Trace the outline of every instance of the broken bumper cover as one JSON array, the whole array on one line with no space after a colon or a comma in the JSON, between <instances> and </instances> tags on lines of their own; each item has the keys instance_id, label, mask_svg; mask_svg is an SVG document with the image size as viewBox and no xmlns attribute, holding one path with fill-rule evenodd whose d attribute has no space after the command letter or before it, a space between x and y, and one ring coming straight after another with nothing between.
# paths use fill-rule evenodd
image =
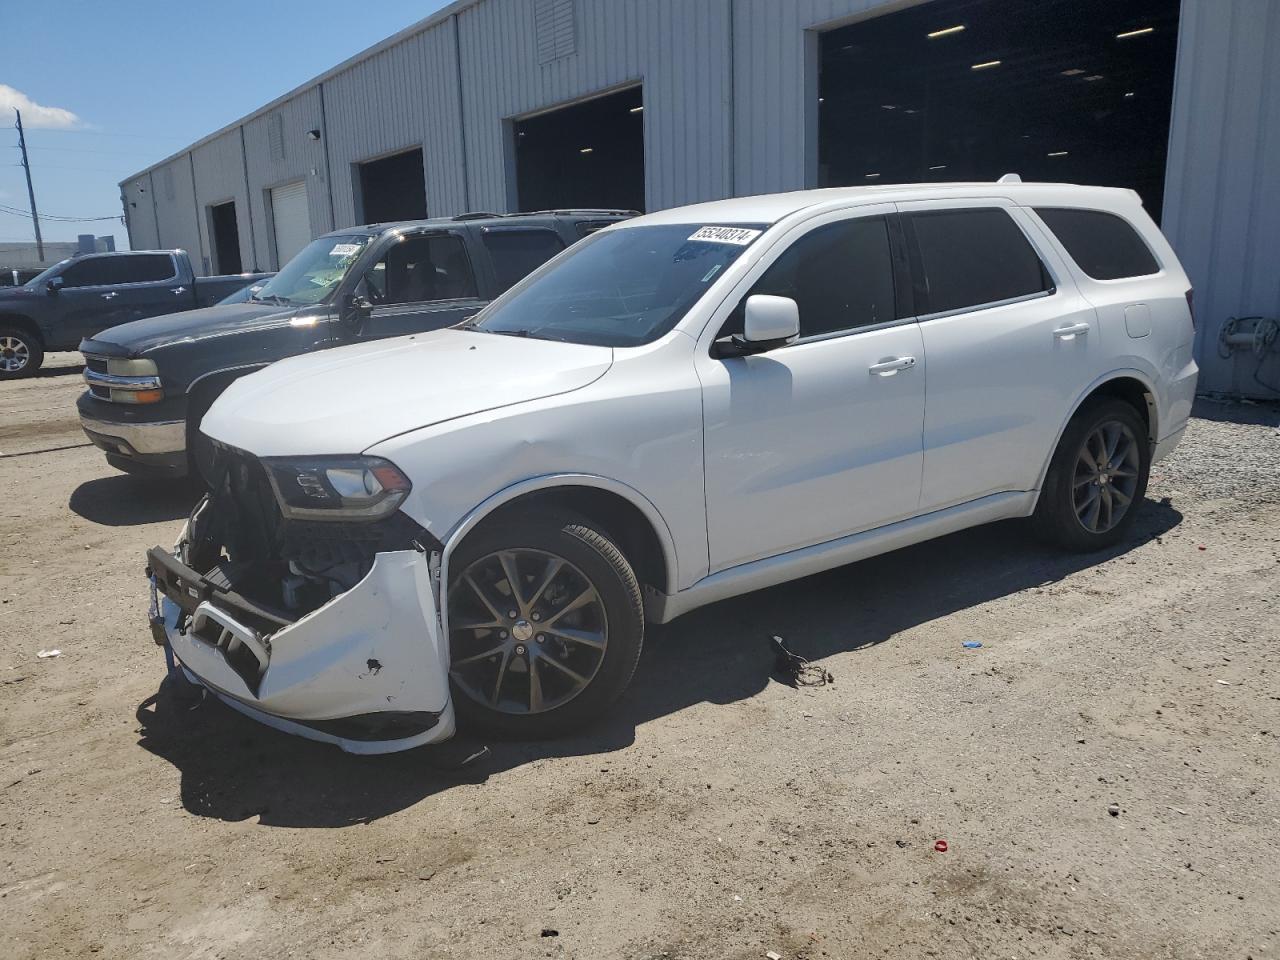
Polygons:
<instances>
[{"instance_id":1,"label":"broken bumper cover","mask_svg":"<svg viewBox=\"0 0 1280 960\"><path fill-rule=\"evenodd\" d=\"M449 694L447 650L442 643L427 556L414 550L379 553L368 575L356 586L294 622L284 623L248 599L216 586L163 549L148 551L148 561L162 596L161 612L168 641L189 679L209 689L231 707L273 728L335 745L348 752L368 754L392 752L449 739L456 728Z\"/></svg>"}]
</instances>

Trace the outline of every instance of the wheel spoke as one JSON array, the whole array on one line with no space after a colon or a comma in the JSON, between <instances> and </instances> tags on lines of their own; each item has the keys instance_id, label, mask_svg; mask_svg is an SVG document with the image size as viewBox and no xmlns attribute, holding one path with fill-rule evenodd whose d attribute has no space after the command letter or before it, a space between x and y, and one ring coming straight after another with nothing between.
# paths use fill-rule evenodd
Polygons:
<instances>
[{"instance_id":1,"label":"wheel spoke","mask_svg":"<svg viewBox=\"0 0 1280 960\"><path fill-rule=\"evenodd\" d=\"M1101 507L1101 497L1099 492L1095 491L1094 495L1089 500L1084 510L1085 514L1081 519L1087 529L1097 532L1099 515Z\"/></svg>"},{"instance_id":2,"label":"wheel spoke","mask_svg":"<svg viewBox=\"0 0 1280 960\"><path fill-rule=\"evenodd\" d=\"M542 580L535 590L529 601L529 608L534 607L542 597L547 589L564 566L564 561L557 557L549 558Z\"/></svg>"},{"instance_id":3,"label":"wheel spoke","mask_svg":"<svg viewBox=\"0 0 1280 960\"><path fill-rule=\"evenodd\" d=\"M507 644L502 644L477 654L458 659L452 661L452 667L458 667L489 658L501 653L506 649Z\"/></svg>"},{"instance_id":4,"label":"wheel spoke","mask_svg":"<svg viewBox=\"0 0 1280 960\"><path fill-rule=\"evenodd\" d=\"M543 695L540 676L538 670L538 657L530 657L529 666L529 706L530 712L539 712L543 707Z\"/></svg>"},{"instance_id":5,"label":"wheel spoke","mask_svg":"<svg viewBox=\"0 0 1280 960\"><path fill-rule=\"evenodd\" d=\"M1110 488L1103 488L1101 502L1103 508L1101 512L1105 515L1105 520L1100 516L1100 532L1110 529L1113 524L1113 500Z\"/></svg>"},{"instance_id":6,"label":"wheel spoke","mask_svg":"<svg viewBox=\"0 0 1280 960\"><path fill-rule=\"evenodd\" d=\"M602 651L606 644L603 632L579 630L571 628L558 627L556 628L548 628L546 632L574 643L591 647Z\"/></svg>"},{"instance_id":7,"label":"wheel spoke","mask_svg":"<svg viewBox=\"0 0 1280 960\"><path fill-rule=\"evenodd\" d=\"M565 615L584 606L598 597L593 587L588 586L571 601L556 612L542 624L544 629L549 629Z\"/></svg>"},{"instance_id":8,"label":"wheel spoke","mask_svg":"<svg viewBox=\"0 0 1280 960\"><path fill-rule=\"evenodd\" d=\"M1110 493L1122 513L1126 509L1132 501L1132 497L1125 493L1117 487L1112 486Z\"/></svg>"},{"instance_id":9,"label":"wheel spoke","mask_svg":"<svg viewBox=\"0 0 1280 960\"><path fill-rule=\"evenodd\" d=\"M496 608L482 589L474 580L469 572L464 576L464 580L493 616L495 620L502 620L504 615Z\"/></svg>"},{"instance_id":10,"label":"wheel spoke","mask_svg":"<svg viewBox=\"0 0 1280 960\"><path fill-rule=\"evenodd\" d=\"M575 681L578 685L584 685L588 682L588 678L583 676L570 668L561 662L556 658L544 655L537 655L531 661L531 669L533 663L538 662L546 663L556 668Z\"/></svg>"},{"instance_id":11,"label":"wheel spoke","mask_svg":"<svg viewBox=\"0 0 1280 960\"><path fill-rule=\"evenodd\" d=\"M510 588L512 597L521 616L527 615L528 611L520 589L519 575L514 555L510 551L497 554L505 577Z\"/></svg>"},{"instance_id":12,"label":"wheel spoke","mask_svg":"<svg viewBox=\"0 0 1280 960\"><path fill-rule=\"evenodd\" d=\"M490 697L490 703L497 705L501 690L512 655L511 651L507 650L504 655L499 666L492 695Z\"/></svg>"}]
</instances>

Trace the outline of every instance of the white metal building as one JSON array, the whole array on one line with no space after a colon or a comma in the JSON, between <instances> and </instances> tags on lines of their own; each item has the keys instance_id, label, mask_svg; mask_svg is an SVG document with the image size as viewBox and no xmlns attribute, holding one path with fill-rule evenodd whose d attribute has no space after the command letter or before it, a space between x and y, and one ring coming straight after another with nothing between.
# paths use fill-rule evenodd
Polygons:
<instances>
[{"instance_id":1,"label":"white metal building","mask_svg":"<svg viewBox=\"0 0 1280 960\"><path fill-rule=\"evenodd\" d=\"M1270 397L1280 390L1280 344L1219 343L1228 317L1280 317L1280 119L1280 0L461 0L120 184L132 248L185 247L207 273L276 268L311 237L342 226L388 219L572 206L624 206L651 210L708 199L826 185L931 180L993 180L1009 170L1031 179L1133 186L1160 222L1194 281L1203 389Z\"/></svg>"}]
</instances>

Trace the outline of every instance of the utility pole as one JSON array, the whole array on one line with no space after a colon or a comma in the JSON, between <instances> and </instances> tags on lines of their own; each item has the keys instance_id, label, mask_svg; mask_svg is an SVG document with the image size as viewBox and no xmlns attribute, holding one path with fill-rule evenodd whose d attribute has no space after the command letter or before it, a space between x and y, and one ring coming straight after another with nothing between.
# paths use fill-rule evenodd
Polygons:
<instances>
[{"instance_id":1,"label":"utility pole","mask_svg":"<svg viewBox=\"0 0 1280 960\"><path fill-rule=\"evenodd\" d=\"M44 251L39 221L26 146L20 110L14 108L17 116L17 128L22 156L22 164L24 168L29 195L30 209L33 222L37 249L37 256L40 261L44 262Z\"/></svg>"}]
</instances>

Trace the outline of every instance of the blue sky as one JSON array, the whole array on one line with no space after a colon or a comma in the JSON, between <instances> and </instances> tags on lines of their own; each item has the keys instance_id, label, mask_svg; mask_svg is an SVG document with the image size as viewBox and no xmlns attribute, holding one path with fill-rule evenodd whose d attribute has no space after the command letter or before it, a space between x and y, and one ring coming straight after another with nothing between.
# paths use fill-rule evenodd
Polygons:
<instances>
[{"instance_id":1,"label":"blue sky","mask_svg":"<svg viewBox=\"0 0 1280 960\"><path fill-rule=\"evenodd\" d=\"M27 193L19 158L12 103L22 108L40 215L91 217L121 215L118 181L236 119L356 53L445 6L445 0L382 0L356 5L338 0L219 0L215 3L162 3L151 0L43 0L39 3L3 4L4 41L0 51L0 206L28 210ZM41 221L45 240L74 240L78 233L115 234L119 248L128 245L123 225L114 221L76 223ZM30 219L0 211L0 242L33 239Z\"/></svg>"}]
</instances>

